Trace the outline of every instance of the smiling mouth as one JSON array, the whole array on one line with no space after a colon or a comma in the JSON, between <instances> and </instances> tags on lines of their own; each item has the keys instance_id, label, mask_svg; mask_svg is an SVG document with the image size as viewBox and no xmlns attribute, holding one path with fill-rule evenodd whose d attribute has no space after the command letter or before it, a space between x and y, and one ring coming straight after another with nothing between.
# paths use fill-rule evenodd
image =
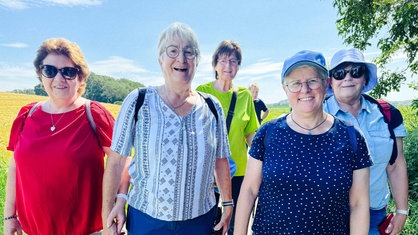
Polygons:
<instances>
[{"instance_id":1,"label":"smiling mouth","mask_svg":"<svg viewBox=\"0 0 418 235\"><path fill-rule=\"evenodd\" d=\"M181 72L186 72L187 70L185 67L184 69L178 68L174 68L174 70Z\"/></svg>"}]
</instances>

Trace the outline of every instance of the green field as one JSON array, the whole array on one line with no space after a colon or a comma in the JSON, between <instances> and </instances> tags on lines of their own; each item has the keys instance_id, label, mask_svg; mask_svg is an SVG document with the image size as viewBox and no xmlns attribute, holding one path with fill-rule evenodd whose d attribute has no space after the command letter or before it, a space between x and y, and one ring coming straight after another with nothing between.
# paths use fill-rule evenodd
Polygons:
<instances>
[{"instance_id":1,"label":"green field","mask_svg":"<svg viewBox=\"0 0 418 235\"><path fill-rule=\"evenodd\" d=\"M28 95L16 94L12 93L0 92L0 214L3 215L4 202L5 198L5 187L7 176L8 163L11 156L11 152L6 150L7 142L8 144L9 134L12 123L21 107L26 104L32 102L44 100L47 97ZM418 202L410 201L410 208L412 212L408 220L403 233L401 234L418 234L418 220L416 211L418 210ZM410 107L399 107L405 119L404 123L408 131L418 127L418 118L416 115L414 110ZM265 121L267 121L277 117L284 113L288 113L290 109L287 107L271 107L269 115ZM116 117L120 107L120 105L102 104ZM3 234L3 220L0 221L0 234ZM393 207L392 202L389 207Z\"/></svg>"}]
</instances>

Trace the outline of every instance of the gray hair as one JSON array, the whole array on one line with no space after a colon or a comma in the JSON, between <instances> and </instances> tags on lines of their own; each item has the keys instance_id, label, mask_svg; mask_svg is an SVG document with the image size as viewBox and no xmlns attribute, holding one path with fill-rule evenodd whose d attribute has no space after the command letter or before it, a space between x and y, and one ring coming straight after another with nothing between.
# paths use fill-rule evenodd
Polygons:
<instances>
[{"instance_id":1,"label":"gray hair","mask_svg":"<svg viewBox=\"0 0 418 235\"><path fill-rule=\"evenodd\" d=\"M194 49L195 47L196 57L196 64L198 64L200 59L200 50L197 38L191 27L183 23L178 22L174 22L160 34L160 36L158 44L159 56L161 56L165 51L168 42L176 37L177 37L188 42Z\"/></svg>"}]
</instances>

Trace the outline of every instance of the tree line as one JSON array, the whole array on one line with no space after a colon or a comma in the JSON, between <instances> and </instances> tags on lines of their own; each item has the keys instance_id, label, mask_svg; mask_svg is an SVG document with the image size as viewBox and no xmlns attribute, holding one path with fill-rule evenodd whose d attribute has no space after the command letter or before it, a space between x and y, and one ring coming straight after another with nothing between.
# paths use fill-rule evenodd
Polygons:
<instances>
[{"instance_id":1,"label":"tree line","mask_svg":"<svg viewBox=\"0 0 418 235\"><path fill-rule=\"evenodd\" d=\"M88 99L100 102L106 103L117 104L121 104L124 98L133 90L139 87L144 87L144 85L138 82L135 82L124 78L118 79L108 76L99 75L94 73L91 73L87 81L86 91L83 96ZM40 83L32 89L17 89L12 91L13 93L30 94L43 96L47 96L47 94Z\"/></svg>"}]
</instances>

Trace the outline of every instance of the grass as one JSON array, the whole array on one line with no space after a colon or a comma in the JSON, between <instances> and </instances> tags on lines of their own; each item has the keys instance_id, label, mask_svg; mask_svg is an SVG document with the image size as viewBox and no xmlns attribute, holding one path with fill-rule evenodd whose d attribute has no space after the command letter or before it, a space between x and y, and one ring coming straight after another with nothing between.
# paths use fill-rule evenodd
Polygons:
<instances>
[{"instance_id":1,"label":"grass","mask_svg":"<svg viewBox=\"0 0 418 235\"><path fill-rule=\"evenodd\" d=\"M21 107L26 104L36 101L40 101L46 99L46 97L30 95L16 94L12 93L0 92L0 213L3 214L4 203L5 199L5 188L7 176L7 171L10 158L13 154L5 149L8 143L11 125ZM410 201L410 205L411 215L408 219L402 234L407 235L417 234L418 228L418 217L416 212L418 211L418 202ZM405 125L408 131L418 126L418 118L415 114L415 111L410 108L412 107L402 107L400 108L405 120ZM269 116L264 121L268 121L290 111L289 107L271 107ZM120 107L120 105L102 104L116 117ZM388 206L394 211L394 206L392 200ZM0 227L3 228L3 220L0 220ZM0 233L4 232L1 229Z\"/></svg>"}]
</instances>

